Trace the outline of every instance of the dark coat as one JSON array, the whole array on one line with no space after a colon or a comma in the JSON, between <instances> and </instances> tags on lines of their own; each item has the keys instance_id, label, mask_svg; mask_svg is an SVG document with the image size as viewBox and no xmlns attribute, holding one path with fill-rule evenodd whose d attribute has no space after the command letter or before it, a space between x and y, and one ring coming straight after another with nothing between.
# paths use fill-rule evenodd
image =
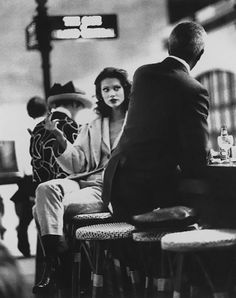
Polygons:
<instances>
[{"instance_id":1,"label":"dark coat","mask_svg":"<svg viewBox=\"0 0 236 298\"><path fill-rule=\"evenodd\" d=\"M198 178L203 175L207 160L207 153L208 131L207 120L209 104L207 91L200 83L190 76L185 66L175 59L169 57L160 63L145 65L139 68L135 73L131 98L126 125L119 143L112 155L105 172L104 181L103 199L105 203L111 202L114 214L120 218L127 219L132 215L152 210L157 207L164 207L178 204L176 193L180 171L185 177Z\"/></svg>"}]
</instances>

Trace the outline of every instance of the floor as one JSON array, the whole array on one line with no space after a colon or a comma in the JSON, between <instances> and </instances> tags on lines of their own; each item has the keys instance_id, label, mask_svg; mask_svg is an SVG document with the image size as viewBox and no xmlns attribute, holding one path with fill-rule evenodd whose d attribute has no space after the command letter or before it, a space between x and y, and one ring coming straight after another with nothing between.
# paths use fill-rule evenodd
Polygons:
<instances>
[{"instance_id":1,"label":"floor","mask_svg":"<svg viewBox=\"0 0 236 298\"><path fill-rule=\"evenodd\" d=\"M16 228L18 224L18 219L16 215L13 202L10 199L17 189L17 185L0 185L0 194L3 199L5 212L3 217L2 222L6 230L4 235L4 239L2 240L3 244L7 247L11 254L17 259L20 269L25 277L26 283L28 290L28 296L24 298L36 298L32 293L32 287L34 283L35 269L35 262L36 244L37 234L35 224L33 220L29 226L28 233L32 257L28 258L24 258L20 251L18 250L17 245L17 239Z\"/></svg>"},{"instance_id":2,"label":"floor","mask_svg":"<svg viewBox=\"0 0 236 298\"><path fill-rule=\"evenodd\" d=\"M5 212L4 210L4 215L2 218L2 222L5 228L6 228L6 233L5 231L3 242L12 254L13 255L17 257L21 257L22 255L18 249L17 246L17 239L16 228L18 224L18 218L15 213L14 204L10 199L14 193L15 193L18 188L17 185L13 184L11 185L0 185L0 194L3 199ZM37 239L36 227L34 221L32 220L28 229L28 233L31 251L31 255L35 255L36 249L36 237Z\"/></svg>"},{"instance_id":3,"label":"floor","mask_svg":"<svg viewBox=\"0 0 236 298\"><path fill-rule=\"evenodd\" d=\"M32 290L32 286L34 285L35 267L35 258L33 257L29 258L17 258L18 264L23 275L24 275L27 288L27 290L28 296L25 298L35 298L35 295L33 295Z\"/></svg>"},{"instance_id":4,"label":"floor","mask_svg":"<svg viewBox=\"0 0 236 298\"><path fill-rule=\"evenodd\" d=\"M12 186L6 186L0 186L0 195L4 198L5 212L3 219L3 224L7 230L4 236L3 242L5 245L16 259L19 265L20 269L23 274L25 278L27 288L28 296L24 298L38 298L32 292L32 286L34 285L35 271L35 264L36 242L37 237L36 228L34 222L32 221L28 231L32 257L28 258L24 258L17 248L17 242L16 227L18 223L17 216L16 216L13 203L9 199L16 190L16 187ZM59 298L69 298L69 295L64 295ZM82 295L81 298L88 298L88 295ZM196 298L204 298L202 295ZM53 297L42 297L45 298L55 298Z\"/></svg>"}]
</instances>

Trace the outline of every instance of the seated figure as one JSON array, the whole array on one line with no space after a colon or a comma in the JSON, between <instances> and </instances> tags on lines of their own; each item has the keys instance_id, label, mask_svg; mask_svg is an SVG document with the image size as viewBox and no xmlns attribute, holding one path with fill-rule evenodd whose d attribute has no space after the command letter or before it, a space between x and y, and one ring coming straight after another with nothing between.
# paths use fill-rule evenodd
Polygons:
<instances>
[{"instance_id":1,"label":"seated figure","mask_svg":"<svg viewBox=\"0 0 236 298\"><path fill-rule=\"evenodd\" d=\"M206 88L190 75L190 71L200 59L204 51L205 46L206 32L202 26L194 22L182 22L173 29L168 39L169 55L161 62L140 66L134 73L130 106L125 128L119 143L109 161L104 174L103 202L112 205L114 217L121 221L129 221L135 215L151 211L157 208L173 207L180 204L181 200L178 196L178 190L179 182L182 177L192 179L202 179L205 175L207 166L208 146L208 122L209 96Z\"/></svg>"},{"instance_id":2,"label":"seated figure","mask_svg":"<svg viewBox=\"0 0 236 298\"><path fill-rule=\"evenodd\" d=\"M78 113L82 108L86 108L91 106L91 101L87 98L85 93L74 86L71 81L63 85L55 83L50 90L48 99L47 101L51 119L56 121L58 129L62 131L65 137L72 143L74 143L79 131L75 118ZM55 136L49 130L45 129L45 124L46 120L44 119L43 121L39 122L31 133L30 147L31 163L33 171L33 179L37 184L43 182L53 179L62 178L69 176L58 164L53 153L53 145L55 141Z\"/></svg>"},{"instance_id":3,"label":"seated figure","mask_svg":"<svg viewBox=\"0 0 236 298\"><path fill-rule=\"evenodd\" d=\"M46 258L44 273L40 282L34 286L33 292L38 293L49 289L50 287L55 266L55 260L65 252L67 248L66 242L63 236L63 217L66 211L71 204L77 205L77 213L83 213L98 212L104 209L103 203L101 199L102 187L102 177L103 171L113 150L116 146L121 136L128 106L131 85L125 70L108 67L101 71L97 77L95 83L97 102L97 117L90 123L82 125L79 135L73 144L66 139L61 131L57 127L57 123L50 115L46 120L45 127L50 133L54 135L56 140L53 145L53 151L56 157L56 160L63 170L70 174L67 178L59 179L54 179L40 184L36 191L36 200L34 210L34 216L38 225Z\"/></svg>"}]
</instances>

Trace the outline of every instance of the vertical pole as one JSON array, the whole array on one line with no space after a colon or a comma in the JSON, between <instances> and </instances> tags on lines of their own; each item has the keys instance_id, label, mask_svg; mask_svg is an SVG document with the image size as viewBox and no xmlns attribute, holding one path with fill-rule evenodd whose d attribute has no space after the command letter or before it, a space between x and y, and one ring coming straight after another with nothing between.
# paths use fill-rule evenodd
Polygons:
<instances>
[{"instance_id":1,"label":"vertical pole","mask_svg":"<svg viewBox=\"0 0 236 298\"><path fill-rule=\"evenodd\" d=\"M51 36L49 18L47 14L47 9L46 4L47 0L35 0L37 4L37 9L36 7L37 14L35 18L36 22L36 31L39 49L39 50L41 54L42 61L43 79L43 83L45 96L46 98L48 97L48 93L51 85L50 68L50 62L51 40Z\"/></svg>"}]
</instances>

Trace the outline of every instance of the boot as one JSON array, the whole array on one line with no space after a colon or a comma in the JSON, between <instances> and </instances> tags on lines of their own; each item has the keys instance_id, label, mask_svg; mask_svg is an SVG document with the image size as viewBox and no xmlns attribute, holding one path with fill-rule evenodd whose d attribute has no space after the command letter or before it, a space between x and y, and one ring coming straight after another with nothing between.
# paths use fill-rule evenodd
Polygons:
<instances>
[{"instance_id":1,"label":"boot","mask_svg":"<svg viewBox=\"0 0 236 298\"><path fill-rule=\"evenodd\" d=\"M39 294L54 293L56 290L56 275L58 264L58 259L55 257L46 257L45 260L43 272L41 279L33 288L32 291L35 294Z\"/></svg>"},{"instance_id":2,"label":"boot","mask_svg":"<svg viewBox=\"0 0 236 298\"><path fill-rule=\"evenodd\" d=\"M63 237L56 235L47 235L41 237L41 241L45 255L45 260L43 272L41 279L33 288L33 290L32 290L34 294L38 294L42 293L42 294L55 292L57 288L57 284L59 263L59 258L60 254L64 252L67 248Z\"/></svg>"}]
</instances>

